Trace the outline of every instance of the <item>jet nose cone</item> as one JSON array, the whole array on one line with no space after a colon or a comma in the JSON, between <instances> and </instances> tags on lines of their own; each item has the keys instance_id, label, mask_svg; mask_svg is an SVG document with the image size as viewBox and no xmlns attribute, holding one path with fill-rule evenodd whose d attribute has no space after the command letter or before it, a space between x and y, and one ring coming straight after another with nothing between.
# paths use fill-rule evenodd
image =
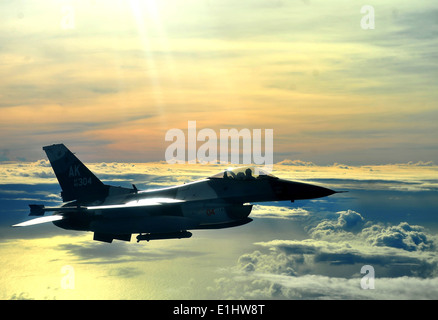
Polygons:
<instances>
[{"instance_id":1,"label":"jet nose cone","mask_svg":"<svg viewBox=\"0 0 438 320\"><path fill-rule=\"evenodd\" d=\"M316 195L315 198L324 197L331 195L337 192L335 191L324 187L314 186L312 192Z\"/></svg>"},{"instance_id":2,"label":"jet nose cone","mask_svg":"<svg viewBox=\"0 0 438 320\"><path fill-rule=\"evenodd\" d=\"M289 200L310 199L319 198L328 196L337 192L327 188L305 183L293 182L287 181L287 192Z\"/></svg>"},{"instance_id":3,"label":"jet nose cone","mask_svg":"<svg viewBox=\"0 0 438 320\"><path fill-rule=\"evenodd\" d=\"M337 192L327 188L309 184L306 184L306 185L300 193L301 197L301 199L309 199L325 197L333 194Z\"/></svg>"}]
</instances>

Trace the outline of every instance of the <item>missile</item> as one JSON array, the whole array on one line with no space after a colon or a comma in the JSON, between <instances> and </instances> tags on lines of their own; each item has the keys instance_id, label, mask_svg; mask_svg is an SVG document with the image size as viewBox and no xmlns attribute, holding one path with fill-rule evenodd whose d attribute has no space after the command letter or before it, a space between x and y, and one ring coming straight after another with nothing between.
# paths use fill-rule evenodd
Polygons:
<instances>
[{"instance_id":1,"label":"missile","mask_svg":"<svg viewBox=\"0 0 438 320\"><path fill-rule=\"evenodd\" d=\"M144 240L148 241L152 240L167 239L173 239L190 238L192 235L192 233L187 231L180 231L182 232L162 233L158 233L140 234L135 238L137 238L137 242Z\"/></svg>"}]
</instances>

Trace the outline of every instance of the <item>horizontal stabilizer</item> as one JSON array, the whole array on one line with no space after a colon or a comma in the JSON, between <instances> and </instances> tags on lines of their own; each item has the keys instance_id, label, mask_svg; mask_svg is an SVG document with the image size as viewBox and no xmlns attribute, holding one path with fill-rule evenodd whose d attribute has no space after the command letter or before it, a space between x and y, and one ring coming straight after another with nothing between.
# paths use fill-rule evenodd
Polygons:
<instances>
[{"instance_id":1,"label":"horizontal stabilizer","mask_svg":"<svg viewBox=\"0 0 438 320\"><path fill-rule=\"evenodd\" d=\"M29 216L43 216L45 212L44 207L44 205L40 205L33 204L29 205L30 208L30 212Z\"/></svg>"},{"instance_id":2,"label":"horizontal stabilizer","mask_svg":"<svg viewBox=\"0 0 438 320\"><path fill-rule=\"evenodd\" d=\"M50 216L45 216L37 218L30 220L17 224L16 224L11 227L22 227L34 225L39 224L56 221L63 219L63 216L59 215L54 215Z\"/></svg>"}]
</instances>

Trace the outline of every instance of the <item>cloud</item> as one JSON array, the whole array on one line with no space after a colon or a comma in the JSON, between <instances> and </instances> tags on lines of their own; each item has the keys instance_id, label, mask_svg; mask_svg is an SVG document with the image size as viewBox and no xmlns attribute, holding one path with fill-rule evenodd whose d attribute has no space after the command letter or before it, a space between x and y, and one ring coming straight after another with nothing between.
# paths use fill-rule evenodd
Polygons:
<instances>
[{"instance_id":1,"label":"cloud","mask_svg":"<svg viewBox=\"0 0 438 320\"><path fill-rule=\"evenodd\" d=\"M381 225L374 225L361 231L367 242L374 246L399 248L408 251L428 251L436 249L437 242L435 237L427 233L424 227L416 225L411 226L406 222L402 222L398 225L385 227Z\"/></svg>"},{"instance_id":2,"label":"cloud","mask_svg":"<svg viewBox=\"0 0 438 320\"><path fill-rule=\"evenodd\" d=\"M438 189L438 179L430 179L436 175L437 166L430 163L426 165L398 164L349 166L348 174L343 165L319 166L295 159L300 165L284 165L275 164L273 174L280 178L328 184L339 188L356 189L407 190L418 191ZM109 183L113 180L121 181L125 180L128 184L132 181L150 183L158 185L173 185L211 176L230 166L229 165L183 164L169 164L163 161L157 162L134 163L130 162L89 162L85 160L95 152L89 151L77 155L96 175ZM32 162L4 162L0 167L0 184L22 184L57 183L56 178L47 160L43 159Z\"/></svg>"},{"instance_id":3,"label":"cloud","mask_svg":"<svg viewBox=\"0 0 438 320\"><path fill-rule=\"evenodd\" d=\"M10 273L14 277L29 265L23 254L23 249L46 262L40 264L51 272L59 273L59 265L70 264L77 270L78 284L88 282L90 287L75 290L76 297L86 293L93 285L96 289L86 297L105 298L106 289L114 284L131 289L112 293L111 298L119 296L130 297L140 292L139 297L173 297L269 299L288 299L295 298L314 299L345 298L350 299L401 298L438 298L435 287L437 274L436 235L416 223L418 216L412 216L405 222L394 208L389 208L388 197L396 196L407 200L406 195L418 197L419 192L405 192L399 190L411 185L421 190L436 188L436 181L430 180L436 170L436 166L383 165L379 166L352 166L344 180L341 174L347 170L329 166L302 167L303 171L299 172L292 166L274 166L274 173L281 178L317 180L320 176L325 183L339 186L350 184L351 188L364 189L363 193L349 193L327 198L322 202L298 202L293 204L255 205L252 215L259 220L240 229L213 231L201 231L188 241L173 240L140 244L115 241L110 245L92 241L92 235L61 230L51 225L52 231L46 233L40 229L14 229L1 233L4 238L2 252L9 262L20 256L20 270L15 271L13 263L4 268L4 274ZM181 165L168 165L164 163L132 163L100 162L90 164L90 168L109 183L115 180L125 183L142 181L145 187L158 187L209 176L221 170L221 166ZM31 198L43 201L58 200L59 187L54 176L50 177L38 173L51 171L46 160L29 163L5 163L0 169L6 181L23 182L23 173L28 174L29 183L43 183L45 185L1 184L0 197L17 199L15 206L27 214L27 205L18 199ZM40 298L38 282L33 291L26 283L5 291L4 298ZM367 291L360 288L360 267L366 264L372 265L376 272L376 289ZM351 200L357 194L368 196L377 208L376 221L370 221L369 207L358 205L369 200ZM187 282L180 271L187 265L192 265L183 273L194 279L197 285L186 291ZM151 279L156 280L156 291L151 293L138 285ZM31 270L36 282L44 280L46 272ZM68 298L66 291L50 293L45 295ZM7 209L8 200L2 200L3 211ZM163 293L163 282L168 290L175 290L170 293ZM59 276L55 273L53 283L59 284ZM433 211L435 200L426 203ZM7 278L11 286L15 286L15 279ZM64 234L60 241L54 234ZM396 202L405 207L409 202ZM381 199L376 201L375 195L380 193ZM355 210L342 210L338 208L355 208ZM16 254L5 255L10 250ZM150 272L156 265L158 271ZM229 241L230 245L224 245L224 241ZM385 210L380 207L384 202Z\"/></svg>"},{"instance_id":4,"label":"cloud","mask_svg":"<svg viewBox=\"0 0 438 320\"><path fill-rule=\"evenodd\" d=\"M315 227L310 229L309 233L313 238L318 239L326 238L327 237L334 233L352 232L352 231L361 229L364 223L364 218L360 214L356 212L351 210L347 210L336 213L340 216L335 220L325 220L321 222Z\"/></svg>"},{"instance_id":5,"label":"cloud","mask_svg":"<svg viewBox=\"0 0 438 320\"><path fill-rule=\"evenodd\" d=\"M102 180L107 183L124 181L128 187L131 182L157 186L166 186L179 184L207 177L217 173L228 166L179 165L170 165L166 163L159 162L139 163L108 162L90 163L84 161L85 165ZM40 160L33 162L14 162L2 163L0 170L0 185L13 184L25 184L29 185L40 184L57 184L57 181L49 162L46 160Z\"/></svg>"},{"instance_id":6,"label":"cloud","mask_svg":"<svg viewBox=\"0 0 438 320\"><path fill-rule=\"evenodd\" d=\"M299 160L294 160L286 159L282 161L275 163L278 165L297 166L301 166L312 167L316 165L312 162L310 162Z\"/></svg>"},{"instance_id":7,"label":"cloud","mask_svg":"<svg viewBox=\"0 0 438 320\"><path fill-rule=\"evenodd\" d=\"M28 292L19 292L21 293L16 293L12 294L12 296L8 299L11 300L34 300L34 299L30 297Z\"/></svg>"},{"instance_id":8,"label":"cloud","mask_svg":"<svg viewBox=\"0 0 438 320\"><path fill-rule=\"evenodd\" d=\"M255 274L253 284L258 280L260 284L265 280L265 290L259 289L267 297L275 299L376 299L383 300L387 299L408 300L418 299L421 300L436 299L438 296L438 278L426 279L411 277L385 278L379 278L375 280L375 290L365 290L361 288L360 283L361 277L350 279L317 275L307 275L300 277L290 277L282 275L262 274Z\"/></svg>"},{"instance_id":9,"label":"cloud","mask_svg":"<svg viewBox=\"0 0 438 320\"><path fill-rule=\"evenodd\" d=\"M207 288L212 295L218 296L222 299L230 299L234 300L243 299L258 299L262 300L269 299L302 299L306 300L311 299L367 299L378 298L381 296L371 295L375 292L368 292L361 290L359 285L360 279L355 279L335 278L318 275L307 275L298 277L268 273L254 273L236 272L230 277L223 277L216 279L214 285ZM434 290L433 284L429 284L429 292ZM395 295L397 289L390 295L383 296L383 298Z\"/></svg>"},{"instance_id":10,"label":"cloud","mask_svg":"<svg viewBox=\"0 0 438 320\"><path fill-rule=\"evenodd\" d=\"M404 256L396 254L391 257L387 252L362 254L357 248L350 248L346 246L323 243L297 243L273 243L267 244L268 252L255 251L241 256L236 267L232 270L229 277L221 277L211 291L224 298L239 299L383 299L438 299L438 290L435 286L438 282L438 278L419 276L414 273L412 269L419 269L428 270L429 275L436 274L436 262L432 263L413 257ZM363 290L360 286L360 280L364 275L359 274L360 267L366 264L370 264L376 268L376 290ZM395 266L399 265L400 270L411 269L410 273L400 274L394 277L389 277L382 275L382 270L387 264ZM357 271L347 276L337 275L345 264ZM332 263L331 274L325 274L321 271L325 263ZM415 288L422 287L424 291L414 289L410 290L406 283Z\"/></svg>"},{"instance_id":11,"label":"cloud","mask_svg":"<svg viewBox=\"0 0 438 320\"><path fill-rule=\"evenodd\" d=\"M339 241L335 242L322 240L307 239L302 241L290 240L275 240L256 244L272 251L269 255L271 270L284 270L288 266L293 266L293 275L303 275L317 271L330 275L334 266L338 267L345 266L343 270L347 276L354 274L354 268L358 269L354 265L361 264L363 265L368 264L382 267L382 273L389 274L399 274L402 270L407 275L412 276L429 277L437 274L437 262L431 252L423 254L415 254L391 247L375 247L361 244L355 241ZM264 267L259 270L257 263L253 264L253 271L266 271ZM272 272L276 274L287 274L292 275L286 272ZM241 269L249 269L241 265ZM257 254L259 259L261 254ZM383 269L388 267L388 271Z\"/></svg>"},{"instance_id":12,"label":"cloud","mask_svg":"<svg viewBox=\"0 0 438 320\"><path fill-rule=\"evenodd\" d=\"M316 167L318 166L314 163L309 161L305 161L296 159L296 160L285 159L285 160L276 163L276 165L294 166L299 167ZM351 167L344 164L334 163L334 164L330 166L333 167L341 169L351 169ZM428 164L429 166L429 161Z\"/></svg>"},{"instance_id":13,"label":"cloud","mask_svg":"<svg viewBox=\"0 0 438 320\"><path fill-rule=\"evenodd\" d=\"M385 225L365 220L361 214L352 210L339 211L331 218L324 219L315 225L307 227L309 238L302 240L274 240L254 243L260 249L240 255L237 263L231 270L232 277L221 277L209 290L225 297L237 299L359 299L438 299L438 290L435 286L438 282L438 262L435 249L438 242L437 237L427 232L423 227L402 222L397 225ZM375 268L376 280L376 290L363 290L360 285L360 281L363 276L360 272L362 265L370 265ZM406 285L412 286L412 291Z\"/></svg>"},{"instance_id":14,"label":"cloud","mask_svg":"<svg viewBox=\"0 0 438 320\"><path fill-rule=\"evenodd\" d=\"M109 263L114 264L122 264L127 262L142 261L152 261L169 260L181 257L194 257L205 254L199 251L191 250L182 251L178 249L180 244L173 247L158 247L151 248L150 246L140 245L135 245L131 242L122 242L116 241L110 245L94 241L88 240L86 241L71 243L58 244L58 250L62 251L74 258L81 264L105 264Z\"/></svg>"},{"instance_id":15,"label":"cloud","mask_svg":"<svg viewBox=\"0 0 438 320\"><path fill-rule=\"evenodd\" d=\"M262 218L267 218L290 219L294 219L308 217L310 213L309 211L303 208L296 208L280 206L254 205L251 213L251 217Z\"/></svg>"},{"instance_id":16,"label":"cloud","mask_svg":"<svg viewBox=\"0 0 438 320\"><path fill-rule=\"evenodd\" d=\"M156 160L164 155L157 142L163 143L165 130L181 124L188 118L205 119L209 127L222 128L245 119L246 126L257 128L264 124L276 130L276 151L283 152L282 158L292 150L306 155L306 161L339 161L340 154L348 156L348 160L360 162L359 156L367 156L369 160L381 161L376 152L383 153L393 161L403 155L403 161L433 159L435 128L433 120L436 82L434 4L426 0L419 6L390 2L375 7L378 17L376 30L363 31L359 24L361 17L357 4L335 1L328 3L321 1L290 3L283 1L258 1L254 4L230 2L166 1L151 9L147 4L139 4L135 11L126 4L72 4L78 20L75 29L67 31L61 27L62 5L22 3L19 14L26 19L17 19L17 5L9 2L1 4L2 12L13 13L4 16L0 41L2 48L1 121L2 145L0 159L36 158L38 152L34 145L62 137L71 141L106 145L108 159L116 153L126 161ZM414 155L412 145L423 145ZM224 110L240 116L231 118Z\"/></svg>"},{"instance_id":17,"label":"cloud","mask_svg":"<svg viewBox=\"0 0 438 320\"><path fill-rule=\"evenodd\" d=\"M396 165L403 166L435 166L434 162L432 161L420 161L416 162L410 161L408 163L402 164L398 164Z\"/></svg>"},{"instance_id":18,"label":"cloud","mask_svg":"<svg viewBox=\"0 0 438 320\"><path fill-rule=\"evenodd\" d=\"M380 223L373 224L369 221L365 223L365 220L361 214L351 210L337 212L338 216L337 219L326 219L322 221L315 226L309 228L309 235L314 239L345 240L349 238L358 239L374 247L387 247L401 249L405 251L433 251L438 243L436 236L428 233L424 227L417 225L411 225L406 222L401 222L397 225L390 225L386 226Z\"/></svg>"},{"instance_id":19,"label":"cloud","mask_svg":"<svg viewBox=\"0 0 438 320\"><path fill-rule=\"evenodd\" d=\"M132 267L119 267L121 268L117 268L111 269L108 273L108 277L113 278L111 277L122 278L133 278L138 276L144 273L141 269Z\"/></svg>"}]
</instances>

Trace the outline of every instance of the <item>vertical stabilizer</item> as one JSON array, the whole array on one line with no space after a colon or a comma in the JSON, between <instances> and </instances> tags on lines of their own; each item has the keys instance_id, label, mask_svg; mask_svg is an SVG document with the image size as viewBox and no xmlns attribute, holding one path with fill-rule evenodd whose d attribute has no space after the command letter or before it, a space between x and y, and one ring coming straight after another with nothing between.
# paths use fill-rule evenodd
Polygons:
<instances>
[{"instance_id":1,"label":"vertical stabilizer","mask_svg":"<svg viewBox=\"0 0 438 320\"><path fill-rule=\"evenodd\" d=\"M109 187L103 184L78 158L63 144L54 144L54 145L42 147L46 153L49 160L60 185L62 189L61 195L64 202L74 200L88 200L101 199L107 196Z\"/></svg>"}]
</instances>

